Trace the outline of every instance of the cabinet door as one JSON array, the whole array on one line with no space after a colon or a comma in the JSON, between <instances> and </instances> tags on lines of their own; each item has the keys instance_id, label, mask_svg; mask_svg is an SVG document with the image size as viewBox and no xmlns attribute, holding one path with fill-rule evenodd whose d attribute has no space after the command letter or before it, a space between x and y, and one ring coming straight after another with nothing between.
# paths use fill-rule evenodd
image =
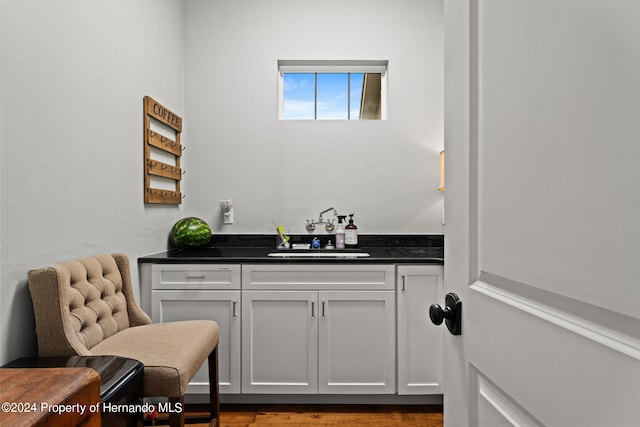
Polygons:
<instances>
[{"instance_id":1,"label":"cabinet door","mask_svg":"<svg viewBox=\"0 0 640 427\"><path fill-rule=\"evenodd\" d=\"M220 393L240 393L240 291L219 291L205 290L201 291L185 290L153 290L152 295L152 318L154 323L187 320L195 320L200 319L217 321L219 328L219 383ZM187 390L189 394L209 394L208 369L206 361L191 381Z\"/></svg>"},{"instance_id":2,"label":"cabinet door","mask_svg":"<svg viewBox=\"0 0 640 427\"><path fill-rule=\"evenodd\" d=\"M443 301L443 267L439 265L426 265L422 266L398 266L397 304L398 312L398 394L437 394L442 393L442 346L443 332L446 328L435 326L430 322L428 313L430 304L436 301Z\"/></svg>"},{"instance_id":3,"label":"cabinet door","mask_svg":"<svg viewBox=\"0 0 640 427\"><path fill-rule=\"evenodd\" d=\"M354 394L392 394L396 392L395 374L396 370L395 359L395 293L391 291L320 291L319 296L319 392L331 394L349 393Z\"/></svg>"},{"instance_id":4,"label":"cabinet door","mask_svg":"<svg viewBox=\"0 0 640 427\"><path fill-rule=\"evenodd\" d=\"M242 393L317 393L317 292L311 291L243 291L242 345Z\"/></svg>"}]
</instances>

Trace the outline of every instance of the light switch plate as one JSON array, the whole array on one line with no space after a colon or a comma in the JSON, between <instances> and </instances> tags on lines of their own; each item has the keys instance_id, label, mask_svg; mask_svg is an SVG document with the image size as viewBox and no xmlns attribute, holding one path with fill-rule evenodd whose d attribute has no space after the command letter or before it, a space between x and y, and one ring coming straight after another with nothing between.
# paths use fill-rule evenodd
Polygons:
<instances>
[{"instance_id":1,"label":"light switch plate","mask_svg":"<svg viewBox=\"0 0 640 427\"><path fill-rule=\"evenodd\" d=\"M223 216L223 220L224 224L234 224L233 207L226 212L224 212Z\"/></svg>"}]
</instances>

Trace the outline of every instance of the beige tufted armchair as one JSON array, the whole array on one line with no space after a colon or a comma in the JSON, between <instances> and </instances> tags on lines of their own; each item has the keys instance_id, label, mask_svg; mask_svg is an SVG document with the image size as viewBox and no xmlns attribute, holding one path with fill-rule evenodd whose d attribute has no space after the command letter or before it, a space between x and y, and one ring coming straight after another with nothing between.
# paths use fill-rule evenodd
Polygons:
<instances>
[{"instance_id":1,"label":"beige tufted armchair","mask_svg":"<svg viewBox=\"0 0 640 427\"><path fill-rule=\"evenodd\" d=\"M184 408L184 394L188 383L203 363L208 360L210 386L211 425L216 425L219 414L218 371L218 324L209 320L197 320L152 324L150 319L135 302L131 284L129 261L125 254L105 254L29 271L29 284L35 315L39 355L43 357L50 356L95 355L114 355L138 360L144 364L144 397L168 397L174 409L179 402ZM184 412L170 413L170 426L175 427L184 426Z\"/></svg>"}]
</instances>

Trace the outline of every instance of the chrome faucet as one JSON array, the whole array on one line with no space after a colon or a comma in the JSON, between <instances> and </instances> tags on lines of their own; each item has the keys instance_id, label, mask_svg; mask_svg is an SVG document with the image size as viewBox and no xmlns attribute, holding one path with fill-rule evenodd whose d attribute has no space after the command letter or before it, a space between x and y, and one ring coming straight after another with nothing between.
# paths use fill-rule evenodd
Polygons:
<instances>
[{"instance_id":1,"label":"chrome faucet","mask_svg":"<svg viewBox=\"0 0 640 427\"><path fill-rule=\"evenodd\" d=\"M306 220L306 230L309 232L314 232L316 225L321 224L325 224L325 228L327 232L332 232L335 228L334 222L336 218L326 221L323 220L323 214L333 210L334 217L338 215L337 211L332 206L319 214L318 221L310 220Z\"/></svg>"}]
</instances>

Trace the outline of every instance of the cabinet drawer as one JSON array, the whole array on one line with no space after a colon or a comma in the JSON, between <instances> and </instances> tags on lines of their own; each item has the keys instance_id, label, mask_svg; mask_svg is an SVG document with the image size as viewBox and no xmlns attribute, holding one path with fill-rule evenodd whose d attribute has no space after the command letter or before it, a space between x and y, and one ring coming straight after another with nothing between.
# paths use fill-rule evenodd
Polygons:
<instances>
[{"instance_id":1,"label":"cabinet drawer","mask_svg":"<svg viewBox=\"0 0 640 427\"><path fill-rule=\"evenodd\" d=\"M163 289L167 290L178 289L240 289L240 265L214 264L154 264L152 267L152 289Z\"/></svg>"},{"instance_id":2,"label":"cabinet drawer","mask_svg":"<svg viewBox=\"0 0 640 427\"><path fill-rule=\"evenodd\" d=\"M283 264L279 264L247 265L242 265L242 283L243 289L250 289L259 290L263 289L302 290L393 290L395 286L395 265L351 265Z\"/></svg>"}]
</instances>

